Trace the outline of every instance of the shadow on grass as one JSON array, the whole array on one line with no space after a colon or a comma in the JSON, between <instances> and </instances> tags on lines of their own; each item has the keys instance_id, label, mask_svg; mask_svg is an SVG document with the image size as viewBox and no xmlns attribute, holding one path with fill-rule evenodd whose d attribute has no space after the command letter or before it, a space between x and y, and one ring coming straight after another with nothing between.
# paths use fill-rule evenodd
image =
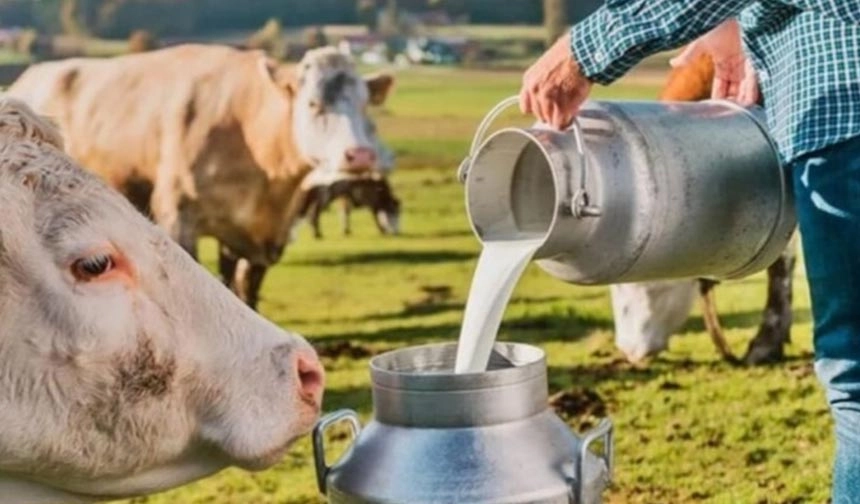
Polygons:
<instances>
[{"instance_id":1,"label":"shadow on grass","mask_svg":"<svg viewBox=\"0 0 860 504\"><path fill-rule=\"evenodd\" d=\"M362 252L353 254L331 255L291 260L291 263L297 265L324 266L347 265L370 265L384 263L422 264L432 264L471 260L477 257L472 253L444 250L427 251L393 250L384 250L386 251Z\"/></svg>"},{"instance_id":2,"label":"shadow on grass","mask_svg":"<svg viewBox=\"0 0 860 504\"><path fill-rule=\"evenodd\" d=\"M786 356L781 361L753 366L733 364L716 358L697 360L686 358L678 359L658 357L643 363L631 363L613 351L614 358L591 356L583 363L566 366L550 366L548 370L550 393L569 388L578 388L589 389L612 383L626 387L632 384L642 384L658 380L662 381L660 388L667 391L677 390L681 388L673 379L681 373L692 373L703 370L715 373L748 372L756 369L783 370L797 378L812 375L812 354L808 352Z\"/></svg>"},{"instance_id":3,"label":"shadow on grass","mask_svg":"<svg viewBox=\"0 0 860 504\"><path fill-rule=\"evenodd\" d=\"M573 342L581 339L595 330L612 328L612 321L580 314L569 310L564 314L549 314L523 317L505 321L502 325L500 332L502 340L536 344L555 342ZM393 346L418 345L433 342L454 342L459 335L460 323L435 324L400 326L365 332L347 332L331 334L318 339L318 341L334 342L350 340L369 343L387 343Z\"/></svg>"},{"instance_id":4,"label":"shadow on grass","mask_svg":"<svg viewBox=\"0 0 860 504\"><path fill-rule=\"evenodd\" d=\"M344 408L352 409L360 413L369 413L372 408L372 399L370 385L363 386L353 386L341 388L327 388L324 395L323 406L322 410L326 412Z\"/></svg>"},{"instance_id":5,"label":"shadow on grass","mask_svg":"<svg viewBox=\"0 0 860 504\"><path fill-rule=\"evenodd\" d=\"M721 326L725 329L748 329L753 330L757 329L762 320L763 310L752 310L729 313L719 313L718 307L718 314ZM690 317L684 327L683 331L702 332L707 331L702 316ZM793 310L792 316L794 324L799 324L811 322L811 311L807 308Z\"/></svg>"},{"instance_id":6,"label":"shadow on grass","mask_svg":"<svg viewBox=\"0 0 860 504\"><path fill-rule=\"evenodd\" d=\"M556 391L573 387L586 388L592 388L608 381L634 383L646 383L658 378L667 371L661 367L648 365L634 365L619 357L611 360L596 360L569 366L550 366L548 370L548 380L551 393Z\"/></svg>"},{"instance_id":7,"label":"shadow on grass","mask_svg":"<svg viewBox=\"0 0 860 504\"><path fill-rule=\"evenodd\" d=\"M426 234L420 235L420 237L425 238L444 238L467 237L474 237L474 233L470 230L461 230L453 229L449 230L445 229L447 230L442 230L430 232Z\"/></svg>"},{"instance_id":8,"label":"shadow on grass","mask_svg":"<svg viewBox=\"0 0 860 504\"><path fill-rule=\"evenodd\" d=\"M451 311L464 312L465 306L464 302L442 301L437 301L431 298L426 298L414 302L404 303L403 308L396 312L370 314L362 317L357 317L349 321L360 322L379 321L405 319L413 317L434 315ZM510 303L511 306L560 302L568 300L568 298L557 296L531 296L514 298ZM569 299L578 301L592 299L601 296L579 295Z\"/></svg>"},{"instance_id":9,"label":"shadow on grass","mask_svg":"<svg viewBox=\"0 0 860 504\"><path fill-rule=\"evenodd\" d=\"M373 314L358 318L356 321L380 321L404 319L417 316L424 316L433 315L450 311L456 311L463 312L464 308L464 303L455 302L423 303L411 303L405 304L401 310L396 312Z\"/></svg>"}]
</instances>

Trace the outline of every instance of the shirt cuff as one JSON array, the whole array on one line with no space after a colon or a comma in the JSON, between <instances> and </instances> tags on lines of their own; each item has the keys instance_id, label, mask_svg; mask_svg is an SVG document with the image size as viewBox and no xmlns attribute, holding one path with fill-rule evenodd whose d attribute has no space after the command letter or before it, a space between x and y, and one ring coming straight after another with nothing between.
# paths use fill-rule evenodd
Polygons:
<instances>
[{"instance_id":1,"label":"shirt cuff","mask_svg":"<svg viewBox=\"0 0 860 504\"><path fill-rule=\"evenodd\" d=\"M613 44L610 40L621 38L619 33L613 30L611 21L605 14L604 9L599 9L571 28L571 55L578 64L583 75L593 82L605 85L610 84L624 75L634 66L638 63L639 59L635 54L625 53L618 54L617 44Z\"/></svg>"}]
</instances>

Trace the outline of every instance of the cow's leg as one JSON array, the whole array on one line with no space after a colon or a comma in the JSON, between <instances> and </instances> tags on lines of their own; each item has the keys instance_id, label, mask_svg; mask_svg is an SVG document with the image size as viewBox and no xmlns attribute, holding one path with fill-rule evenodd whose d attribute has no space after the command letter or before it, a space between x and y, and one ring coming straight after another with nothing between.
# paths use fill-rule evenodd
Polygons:
<instances>
[{"instance_id":1,"label":"cow's leg","mask_svg":"<svg viewBox=\"0 0 860 504\"><path fill-rule=\"evenodd\" d=\"M349 197L345 197L341 199L342 203L341 208L341 218L343 235L347 236L351 235L350 217L352 208L352 203Z\"/></svg>"},{"instance_id":2,"label":"cow's leg","mask_svg":"<svg viewBox=\"0 0 860 504\"><path fill-rule=\"evenodd\" d=\"M704 323L715 347L724 360L731 363L736 363L740 361L734 355L725 338L718 316L713 291L718 282L706 279L699 279L699 289L702 301Z\"/></svg>"},{"instance_id":3,"label":"cow's leg","mask_svg":"<svg viewBox=\"0 0 860 504\"><path fill-rule=\"evenodd\" d=\"M268 266L254 264L232 252L227 246L219 245L219 272L224 283L233 293L252 308L256 310L259 299L259 292Z\"/></svg>"},{"instance_id":4,"label":"cow's leg","mask_svg":"<svg viewBox=\"0 0 860 504\"><path fill-rule=\"evenodd\" d=\"M183 194L189 194L183 186L183 182L172 165L163 164L158 169L157 179L153 187L150 202L153 220L160 226L167 231L172 238L196 260L197 256L197 238L196 223L188 200Z\"/></svg>"},{"instance_id":5,"label":"cow's leg","mask_svg":"<svg viewBox=\"0 0 860 504\"><path fill-rule=\"evenodd\" d=\"M181 211L178 219L179 223L177 233L178 237L177 240L181 247L187 251L195 260L198 260L198 236L194 219L189 211Z\"/></svg>"},{"instance_id":6,"label":"cow's leg","mask_svg":"<svg viewBox=\"0 0 860 504\"><path fill-rule=\"evenodd\" d=\"M190 211L186 208L181 208L181 204L178 198L167 197L154 190L151 204L154 221L168 232L171 238L175 241L196 260L198 256L197 245L198 238L193 217Z\"/></svg>"},{"instance_id":7,"label":"cow's leg","mask_svg":"<svg viewBox=\"0 0 860 504\"><path fill-rule=\"evenodd\" d=\"M373 217L373 220L380 234L385 235L389 234L389 230L383 222L387 222L387 217L383 209L371 207L370 211ZM384 218L386 221L383 221Z\"/></svg>"},{"instance_id":8,"label":"cow's leg","mask_svg":"<svg viewBox=\"0 0 860 504\"><path fill-rule=\"evenodd\" d=\"M781 361L784 355L784 345L790 341L790 330L792 323L792 295L793 287L792 282L796 259L796 248L793 240L784 252L768 269L768 289L766 305L764 310L761 324L756 335L749 345L744 361L750 364L756 364Z\"/></svg>"},{"instance_id":9,"label":"cow's leg","mask_svg":"<svg viewBox=\"0 0 860 504\"><path fill-rule=\"evenodd\" d=\"M320 224L320 219L323 209L322 199L318 197L309 207L309 219L315 239L323 239Z\"/></svg>"},{"instance_id":10,"label":"cow's leg","mask_svg":"<svg viewBox=\"0 0 860 504\"><path fill-rule=\"evenodd\" d=\"M233 290L237 266L239 259L229 248L222 244L219 244L218 255L218 263L219 273L224 284L229 288Z\"/></svg>"},{"instance_id":11,"label":"cow's leg","mask_svg":"<svg viewBox=\"0 0 860 504\"><path fill-rule=\"evenodd\" d=\"M245 302L251 309L257 310L259 295L263 280L268 269L268 266L250 263L249 261L243 258L238 261L234 277L234 285L233 290L241 300Z\"/></svg>"}]
</instances>

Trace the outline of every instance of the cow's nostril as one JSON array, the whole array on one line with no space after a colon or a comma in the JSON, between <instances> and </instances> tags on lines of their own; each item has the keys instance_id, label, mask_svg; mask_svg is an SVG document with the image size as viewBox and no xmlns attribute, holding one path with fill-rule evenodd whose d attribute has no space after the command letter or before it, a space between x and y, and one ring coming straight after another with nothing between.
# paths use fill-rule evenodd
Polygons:
<instances>
[{"instance_id":1,"label":"cow's nostril","mask_svg":"<svg viewBox=\"0 0 860 504\"><path fill-rule=\"evenodd\" d=\"M299 351L297 353L295 367L297 375L300 396L304 399L311 402L318 408L321 406L324 384L324 370L316 355L310 352Z\"/></svg>"},{"instance_id":2,"label":"cow's nostril","mask_svg":"<svg viewBox=\"0 0 860 504\"><path fill-rule=\"evenodd\" d=\"M348 166L362 168L371 168L376 161L377 157L374 149L366 147L356 147L348 149L345 153L345 159Z\"/></svg>"}]
</instances>

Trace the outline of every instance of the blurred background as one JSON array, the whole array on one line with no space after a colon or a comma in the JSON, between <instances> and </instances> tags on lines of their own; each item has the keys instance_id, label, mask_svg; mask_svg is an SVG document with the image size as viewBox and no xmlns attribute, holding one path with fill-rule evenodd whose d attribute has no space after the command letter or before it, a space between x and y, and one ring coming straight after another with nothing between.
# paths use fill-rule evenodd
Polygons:
<instances>
[{"instance_id":1,"label":"blurred background","mask_svg":"<svg viewBox=\"0 0 860 504\"><path fill-rule=\"evenodd\" d=\"M548 42L555 39L566 27L594 10L601 0L477 0L248 0L239 2L224 0L1 0L0 5L0 62L15 63L82 55L108 55L188 42L217 42L236 46L265 49L274 56L290 60L298 59L308 48L335 43L367 64L438 64L485 68L521 67L538 55Z\"/></svg>"},{"instance_id":2,"label":"blurred background","mask_svg":"<svg viewBox=\"0 0 860 504\"><path fill-rule=\"evenodd\" d=\"M356 213L351 236L342 234L335 211L322 216L320 240L305 225L265 280L259 311L277 324L306 335L319 351L328 372L324 409L353 408L366 418L371 414L368 361L375 354L401 346L456 340L479 246L469 226L456 170L483 115L501 99L517 93L523 72L560 33L603 3L597 0L0 0L0 87L10 84L32 62L82 56L113 56L190 42L213 43L264 50L277 59L297 62L309 48L333 44L354 57L363 73L386 71L396 80L388 101L369 111L385 144L397 159L390 183L402 203L401 234L381 236L370 212ZM778 503L826 502L829 483L830 434L826 404L812 371L808 293L799 268L795 291L793 336L784 364L754 368L731 367L715 354L698 307L666 353L646 366L629 364L614 347L612 314L607 288L571 286L553 279L533 265L521 279L508 306L499 338L541 345L548 352L550 389L556 409L574 429L584 430L608 414L617 427L617 470L608 503ZM310 443L304 438L276 468L254 475L236 469L165 494L137 499L133 503L318 503ZM744 348L758 326L766 290L764 274L722 285L717 298L727 339L737 349ZM593 98L656 100L668 74L667 53L643 61L631 74L608 87L596 86ZM217 258L213 240L202 241L200 259L213 272ZM513 112L502 123L528 125L532 120ZM337 451L348 445L345 433L330 445Z\"/></svg>"}]
</instances>

